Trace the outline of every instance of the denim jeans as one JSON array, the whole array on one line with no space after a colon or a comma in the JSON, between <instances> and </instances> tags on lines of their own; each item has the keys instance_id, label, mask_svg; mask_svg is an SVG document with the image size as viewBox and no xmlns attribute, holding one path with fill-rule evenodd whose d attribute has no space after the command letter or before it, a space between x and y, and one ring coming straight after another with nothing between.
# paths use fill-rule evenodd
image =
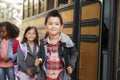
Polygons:
<instances>
[{"instance_id":1,"label":"denim jeans","mask_svg":"<svg viewBox=\"0 0 120 80\"><path fill-rule=\"evenodd\" d=\"M14 69L15 68L12 67L8 68L0 68L0 80L15 80Z\"/></svg>"}]
</instances>

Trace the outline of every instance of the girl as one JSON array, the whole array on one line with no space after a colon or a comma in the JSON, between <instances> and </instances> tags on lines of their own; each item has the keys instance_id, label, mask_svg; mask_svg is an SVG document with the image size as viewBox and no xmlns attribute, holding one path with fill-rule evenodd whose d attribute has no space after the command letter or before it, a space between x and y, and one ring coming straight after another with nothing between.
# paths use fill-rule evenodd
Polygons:
<instances>
[{"instance_id":1,"label":"girl","mask_svg":"<svg viewBox=\"0 0 120 80\"><path fill-rule=\"evenodd\" d=\"M22 41L21 42L20 47L18 49L18 53L17 62L19 67L19 71L18 72L20 80L35 80L36 76L36 68L37 68L34 64L35 61L37 57L36 58L36 54L38 50L38 35L37 28L33 26L28 26L25 31L23 37Z\"/></svg>"},{"instance_id":2,"label":"girl","mask_svg":"<svg viewBox=\"0 0 120 80\"><path fill-rule=\"evenodd\" d=\"M45 19L45 26L47 30L47 34L45 35L45 39L43 40L41 40L38 55L40 59L39 58L39 63L37 62L34 64L39 65L40 63L40 70L41 70L38 76L38 79L36 80L71 80L70 75L73 71L75 67L75 64L77 59L77 55L78 53L71 39L65 34L61 32L59 31L61 31L63 27L63 23L61 15L59 14L57 10L52 10L54 11L49 12Z\"/></svg>"},{"instance_id":3,"label":"girl","mask_svg":"<svg viewBox=\"0 0 120 80\"><path fill-rule=\"evenodd\" d=\"M15 80L14 69L14 63L17 57L17 52L16 54L17 48L19 44L18 40L14 39L17 37L18 37L19 33L19 30L17 26L11 23L6 21L7 22L4 22L0 23L0 80L8 80L6 79L11 80Z\"/></svg>"}]
</instances>

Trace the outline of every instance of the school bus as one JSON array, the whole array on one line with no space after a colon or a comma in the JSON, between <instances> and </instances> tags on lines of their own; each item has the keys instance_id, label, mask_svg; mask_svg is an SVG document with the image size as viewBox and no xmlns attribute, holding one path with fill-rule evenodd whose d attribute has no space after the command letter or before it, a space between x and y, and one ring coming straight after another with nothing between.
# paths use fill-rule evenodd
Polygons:
<instances>
[{"instance_id":1,"label":"school bus","mask_svg":"<svg viewBox=\"0 0 120 80\"><path fill-rule=\"evenodd\" d=\"M40 38L44 38L44 36L46 32L44 25L45 16L46 16L48 12L54 9L58 10L62 16L64 24L64 29L61 31L69 35L74 42L77 49L79 53L78 59L76 64L76 68L71 76L72 76L72 80L119 80L119 60L119 33L120 29L119 28L119 20L120 22L119 15L119 9L120 5L119 0L70 0L23 0L23 17L22 24L18 25L20 26L21 34L20 36L21 38L24 31L27 26L36 26L38 30Z\"/></svg>"}]
</instances>

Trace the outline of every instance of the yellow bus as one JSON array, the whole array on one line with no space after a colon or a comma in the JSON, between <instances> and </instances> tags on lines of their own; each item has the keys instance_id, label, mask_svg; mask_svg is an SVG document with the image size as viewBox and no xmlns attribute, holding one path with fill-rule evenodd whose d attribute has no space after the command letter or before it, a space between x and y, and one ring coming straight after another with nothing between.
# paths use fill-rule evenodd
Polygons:
<instances>
[{"instance_id":1,"label":"yellow bus","mask_svg":"<svg viewBox=\"0 0 120 80\"><path fill-rule=\"evenodd\" d=\"M75 43L76 47L77 48L79 53L78 60L76 64L76 68L71 76L72 76L72 80L116 80L120 79L117 76L119 72L118 65L119 67L118 60L118 48L119 46L115 43L118 43L117 39L116 41L112 39L114 38L119 38L117 37L119 36L114 33L118 34L120 32L116 31L119 29L117 24L114 28L113 29L112 24L112 23L116 25L118 21L110 21L113 17L111 16L115 16L115 20L120 20L114 15L116 14L117 16L119 9L118 9L119 4L118 4L120 0L115 1L113 0L65 0L23 0L23 17L22 24L20 24L21 36L20 34L21 38L24 31L27 26L36 26L38 30L40 38L44 38L46 31L44 27L44 22L46 14L50 11L54 9L58 10L62 16L64 24L64 29L61 31L69 35ZM115 8L117 8L117 12L115 14L114 12ZM111 11L113 13L108 13ZM112 47L114 46L115 48Z\"/></svg>"}]
</instances>

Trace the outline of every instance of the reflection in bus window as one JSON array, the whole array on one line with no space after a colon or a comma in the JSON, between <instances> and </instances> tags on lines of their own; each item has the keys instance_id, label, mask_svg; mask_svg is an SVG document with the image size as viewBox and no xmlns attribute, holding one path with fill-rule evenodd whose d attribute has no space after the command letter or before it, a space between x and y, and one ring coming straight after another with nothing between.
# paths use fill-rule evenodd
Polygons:
<instances>
[{"instance_id":1,"label":"reflection in bus window","mask_svg":"<svg viewBox=\"0 0 120 80\"><path fill-rule=\"evenodd\" d=\"M68 0L58 0L58 5L59 7L64 5L68 3Z\"/></svg>"},{"instance_id":2,"label":"reflection in bus window","mask_svg":"<svg viewBox=\"0 0 120 80\"><path fill-rule=\"evenodd\" d=\"M54 7L54 0L47 0L47 10L53 9Z\"/></svg>"},{"instance_id":3,"label":"reflection in bus window","mask_svg":"<svg viewBox=\"0 0 120 80\"><path fill-rule=\"evenodd\" d=\"M32 12L33 4L33 0L29 0L29 3L28 8L29 6L28 10L30 11L28 11L29 17L33 15L33 10Z\"/></svg>"},{"instance_id":4,"label":"reflection in bus window","mask_svg":"<svg viewBox=\"0 0 120 80\"><path fill-rule=\"evenodd\" d=\"M45 0L39 0L39 13L44 12L44 6Z\"/></svg>"},{"instance_id":5,"label":"reflection in bus window","mask_svg":"<svg viewBox=\"0 0 120 80\"><path fill-rule=\"evenodd\" d=\"M34 0L34 15L38 14L38 0Z\"/></svg>"},{"instance_id":6,"label":"reflection in bus window","mask_svg":"<svg viewBox=\"0 0 120 80\"><path fill-rule=\"evenodd\" d=\"M27 18L28 16L28 0L25 0L24 5L24 11L23 16L24 14L23 18Z\"/></svg>"}]
</instances>

